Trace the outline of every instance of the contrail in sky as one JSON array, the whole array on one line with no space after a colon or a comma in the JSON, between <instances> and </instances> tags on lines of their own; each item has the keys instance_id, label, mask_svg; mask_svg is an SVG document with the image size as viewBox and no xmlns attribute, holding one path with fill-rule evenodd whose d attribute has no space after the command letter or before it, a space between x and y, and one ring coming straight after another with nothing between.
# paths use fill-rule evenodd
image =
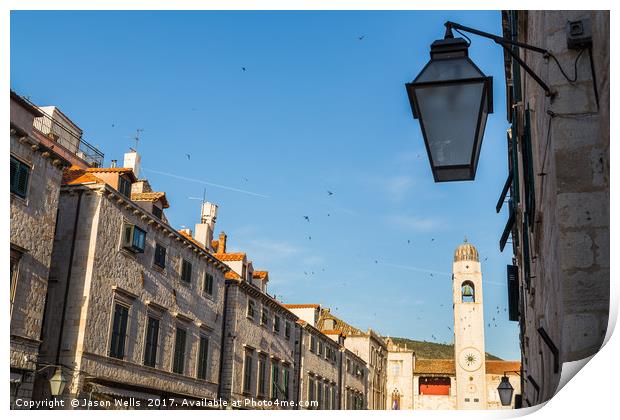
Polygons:
<instances>
[{"instance_id":1,"label":"contrail in sky","mask_svg":"<svg viewBox=\"0 0 620 420\"><path fill-rule=\"evenodd\" d=\"M185 177L169 173L159 171L146 168L143 167L142 169L153 173L166 176L191 182L194 182L215 187L228 190L246 194L263 198L270 198L269 196L245 190L213 183L201 180Z\"/></svg>"},{"instance_id":2,"label":"contrail in sky","mask_svg":"<svg viewBox=\"0 0 620 420\"><path fill-rule=\"evenodd\" d=\"M450 273L427 269L418 267L402 265L387 263L382 263L384 265L407 270L428 273L441 275L448 276L453 275ZM501 283L485 280L483 278L483 285L490 284L488 285L502 286L506 285Z\"/></svg>"}]
</instances>

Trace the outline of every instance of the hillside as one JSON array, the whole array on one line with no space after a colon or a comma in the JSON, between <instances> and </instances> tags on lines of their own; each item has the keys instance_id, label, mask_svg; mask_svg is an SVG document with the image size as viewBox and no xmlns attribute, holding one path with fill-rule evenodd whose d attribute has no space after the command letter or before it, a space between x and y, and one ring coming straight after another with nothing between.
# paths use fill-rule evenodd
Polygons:
<instances>
[{"instance_id":1,"label":"hillside","mask_svg":"<svg viewBox=\"0 0 620 420\"><path fill-rule=\"evenodd\" d=\"M424 359L454 359L454 346L432 342L412 340L407 338L394 337L390 337L396 344L414 351L416 355L416 357ZM487 352L486 355L487 360L503 360L498 357Z\"/></svg>"}]
</instances>

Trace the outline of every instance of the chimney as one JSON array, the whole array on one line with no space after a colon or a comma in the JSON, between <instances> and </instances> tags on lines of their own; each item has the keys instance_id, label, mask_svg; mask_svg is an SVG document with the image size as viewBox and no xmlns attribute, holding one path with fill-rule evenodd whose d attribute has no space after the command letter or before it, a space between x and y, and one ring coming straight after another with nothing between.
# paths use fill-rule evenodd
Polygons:
<instances>
[{"instance_id":1,"label":"chimney","mask_svg":"<svg viewBox=\"0 0 620 420\"><path fill-rule=\"evenodd\" d=\"M113 159L112 161L111 159L111 166L109 167L113 168L116 168L117 166L117 160Z\"/></svg>"},{"instance_id":2,"label":"chimney","mask_svg":"<svg viewBox=\"0 0 620 420\"><path fill-rule=\"evenodd\" d=\"M124 162L123 167L132 169L136 178L139 178L140 166L140 155L135 150L130 148L130 151L124 154Z\"/></svg>"},{"instance_id":3,"label":"chimney","mask_svg":"<svg viewBox=\"0 0 620 420\"><path fill-rule=\"evenodd\" d=\"M180 229L179 232L183 233L189 236L190 237L192 237L192 230L189 228L182 228L184 229Z\"/></svg>"},{"instance_id":4,"label":"chimney","mask_svg":"<svg viewBox=\"0 0 620 420\"><path fill-rule=\"evenodd\" d=\"M201 219L200 223L195 225L195 239L202 244L205 249L212 250L211 243L213 239L213 236L217 213L218 206L212 203L207 202L203 202L201 209Z\"/></svg>"},{"instance_id":5,"label":"chimney","mask_svg":"<svg viewBox=\"0 0 620 420\"><path fill-rule=\"evenodd\" d=\"M218 246L217 253L225 253L226 251L226 241L227 237L225 233L223 232L221 232L219 236Z\"/></svg>"}]
</instances>

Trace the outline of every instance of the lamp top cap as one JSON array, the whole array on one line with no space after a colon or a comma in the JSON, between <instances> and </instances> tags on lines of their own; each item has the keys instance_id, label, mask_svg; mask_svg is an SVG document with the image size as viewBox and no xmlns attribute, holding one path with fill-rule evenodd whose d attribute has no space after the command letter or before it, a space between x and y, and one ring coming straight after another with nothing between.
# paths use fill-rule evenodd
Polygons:
<instances>
[{"instance_id":1,"label":"lamp top cap","mask_svg":"<svg viewBox=\"0 0 620 420\"><path fill-rule=\"evenodd\" d=\"M468 57L468 49L469 45L467 41L460 37L456 38L447 36L445 38L436 40L431 45L431 50L430 52L431 58L452 58L460 56Z\"/></svg>"}]
</instances>

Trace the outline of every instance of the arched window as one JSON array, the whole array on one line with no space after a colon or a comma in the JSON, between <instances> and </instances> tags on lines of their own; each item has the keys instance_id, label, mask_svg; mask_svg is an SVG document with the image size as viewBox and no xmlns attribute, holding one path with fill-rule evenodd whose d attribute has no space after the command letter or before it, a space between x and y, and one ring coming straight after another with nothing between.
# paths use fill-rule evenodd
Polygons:
<instances>
[{"instance_id":1,"label":"arched window","mask_svg":"<svg viewBox=\"0 0 620 420\"><path fill-rule=\"evenodd\" d=\"M462 283L461 290L462 298L462 302L475 302L475 290L473 282L469 281L466 281Z\"/></svg>"},{"instance_id":2,"label":"arched window","mask_svg":"<svg viewBox=\"0 0 620 420\"><path fill-rule=\"evenodd\" d=\"M394 389L392 393L392 400L391 409L394 410L400 410L400 392L396 389Z\"/></svg>"}]
</instances>

